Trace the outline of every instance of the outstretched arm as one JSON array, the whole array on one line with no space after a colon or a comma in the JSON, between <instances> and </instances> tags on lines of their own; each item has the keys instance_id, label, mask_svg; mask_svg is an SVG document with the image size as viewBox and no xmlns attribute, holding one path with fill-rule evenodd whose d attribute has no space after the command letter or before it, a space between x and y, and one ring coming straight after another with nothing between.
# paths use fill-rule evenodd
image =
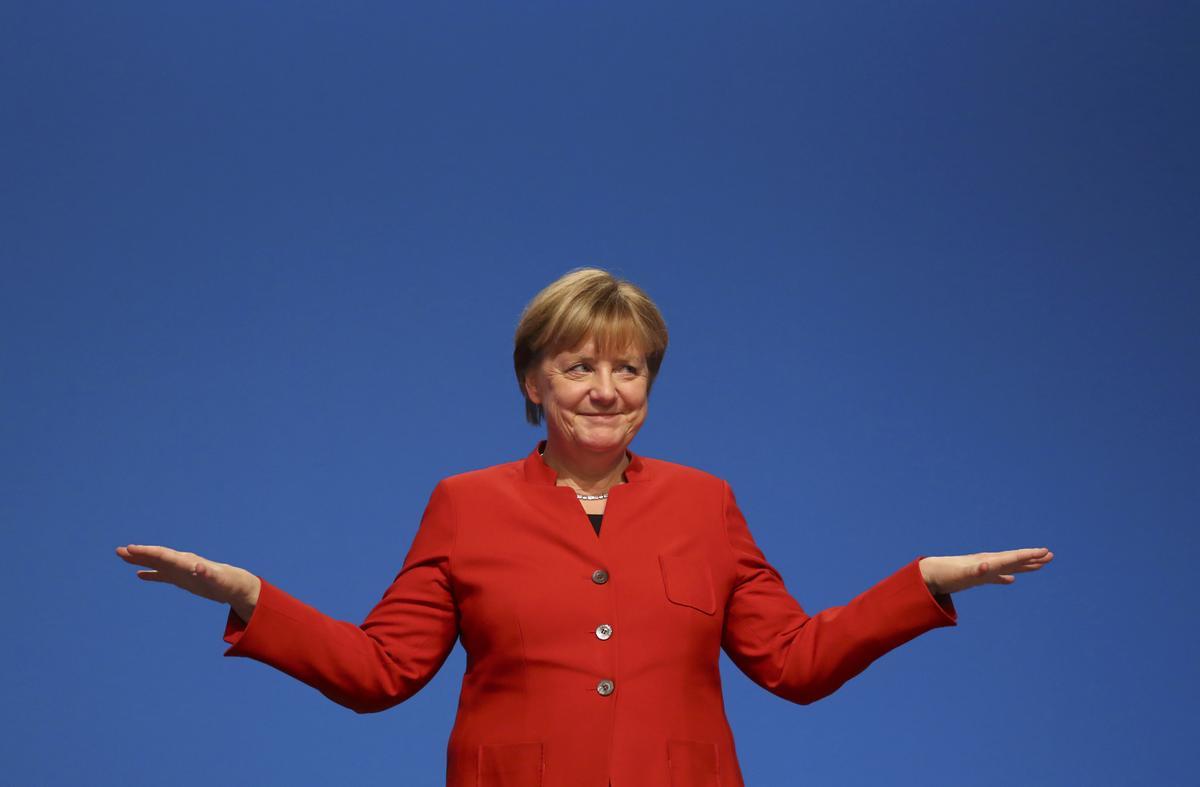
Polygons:
<instances>
[{"instance_id":1,"label":"outstretched arm","mask_svg":"<svg viewBox=\"0 0 1200 787\"><path fill-rule=\"evenodd\" d=\"M727 603L722 645L734 663L756 683L780 697L805 705L829 695L885 653L934 628L957 625L957 614L950 594L982 584L1013 584L1014 574L1037 570L1054 558L1046 548L940 557L919 557L842 606L831 607L810 616L788 592L781 577L758 549L727 484L725 490L725 521L739 579Z\"/></svg>"},{"instance_id":2,"label":"outstretched arm","mask_svg":"<svg viewBox=\"0 0 1200 787\"><path fill-rule=\"evenodd\" d=\"M402 568L382 598L360 624L334 619L243 569L163 547L130 545L116 550L125 561L154 568L137 574L146 581L167 582L198 595L231 605L223 638L231 645L224 655L248 657L266 663L313 687L332 700L359 713L377 712L398 704L419 691L441 667L458 637L457 608L451 583L450 560L456 529L453 510L444 482L435 488Z\"/></svg>"},{"instance_id":3,"label":"outstretched arm","mask_svg":"<svg viewBox=\"0 0 1200 787\"><path fill-rule=\"evenodd\" d=\"M779 572L767 561L754 539L727 483L724 496L724 519L737 577L726 605L722 646L733 662L757 684L780 697L804 705L828 696L887 652L932 629L957 625L957 614L950 596L933 594L918 568L923 556L914 559L844 605L831 607L810 615L788 591Z\"/></svg>"}]
</instances>

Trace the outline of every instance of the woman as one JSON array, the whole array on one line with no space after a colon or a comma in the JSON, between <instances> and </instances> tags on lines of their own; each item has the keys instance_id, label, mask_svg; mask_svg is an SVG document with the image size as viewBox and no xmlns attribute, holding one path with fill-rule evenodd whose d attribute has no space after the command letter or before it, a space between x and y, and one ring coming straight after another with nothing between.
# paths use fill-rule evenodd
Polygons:
<instances>
[{"instance_id":1,"label":"woman","mask_svg":"<svg viewBox=\"0 0 1200 787\"><path fill-rule=\"evenodd\" d=\"M228 656L247 656L277 667L359 713L378 712L408 699L432 678L460 637L467 655L459 708L447 749L447 783L452 786L699 787L743 784L723 706L718 661L721 648L756 684L802 705L827 696L887 651L931 629L957 624L951 594L983 583L1012 584L1015 574L1039 569L1054 557L1044 548L950 557L918 557L847 604L809 617L756 546L727 482L696 469L636 455L627 449L646 418L649 393L667 347L667 330L658 309L640 289L599 269L580 269L551 284L528 304L515 334L514 367L530 423L546 422L546 437L524 459L450 477L437 483L400 573L361 625L332 619L244 569L159 546L127 545L116 550L145 580L168 583L231 606L224 635Z\"/></svg>"}]
</instances>

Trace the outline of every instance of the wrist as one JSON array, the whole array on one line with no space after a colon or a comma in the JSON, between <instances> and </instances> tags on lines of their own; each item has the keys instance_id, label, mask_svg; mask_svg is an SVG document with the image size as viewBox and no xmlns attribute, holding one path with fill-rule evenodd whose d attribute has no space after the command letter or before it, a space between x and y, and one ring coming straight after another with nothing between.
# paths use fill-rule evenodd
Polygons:
<instances>
[{"instance_id":1,"label":"wrist","mask_svg":"<svg viewBox=\"0 0 1200 787\"><path fill-rule=\"evenodd\" d=\"M931 563L937 558L927 557L920 560L918 565L923 579L930 593L935 596L940 595L944 595L937 582L933 577L934 571L932 567L936 564Z\"/></svg>"},{"instance_id":2,"label":"wrist","mask_svg":"<svg viewBox=\"0 0 1200 787\"><path fill-rule=\"evenodd\" d=\"M261 580L254 574L250 573L250 586L246 597L248 605L255 606L258 602L261 589Z\"/></svg>"},{"instance_id":3,"label":"wrist","mask_svg":"<svg viewBox=\"0 0 1200 787\"><path fill-rule=\"evenodd\" d=\"M229 603L237 615L248 623L257 605L261 589L261 580L254 574L246 572L245 588L234 597Z\"/></svg>"}]
</instances>

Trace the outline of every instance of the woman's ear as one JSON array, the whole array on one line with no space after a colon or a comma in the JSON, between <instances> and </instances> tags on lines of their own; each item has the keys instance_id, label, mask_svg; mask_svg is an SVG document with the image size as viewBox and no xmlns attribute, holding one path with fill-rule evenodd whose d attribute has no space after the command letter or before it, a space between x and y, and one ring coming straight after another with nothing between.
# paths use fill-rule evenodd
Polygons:
<instances>
[{"instance_id":1,"label":"woman's ear","mask_svg":"<svg viewBox=\"0 0 1200 787\"><path fill-rule=\"evenodd\" d=\"M527 398L535 404L542 404L539 392L537 386L537 374L534 369L530 369L526 374L524 380L524 387Z\"/></svg>"}]
</instances>

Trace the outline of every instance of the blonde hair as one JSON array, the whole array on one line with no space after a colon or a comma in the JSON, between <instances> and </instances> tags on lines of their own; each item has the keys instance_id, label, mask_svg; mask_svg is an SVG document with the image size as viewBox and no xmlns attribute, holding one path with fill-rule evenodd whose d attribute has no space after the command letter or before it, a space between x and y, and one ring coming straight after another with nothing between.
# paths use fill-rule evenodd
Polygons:
<instances>
[{"instance_id":1,"label":"blonde hair","mask_svg":"<svg viewBox=\"0 0 1200 787\"><path fill-rule=\"evenodd\" d=\"M649 376L648 391L659 371L668 343L667 327L657 306L639 287L600 268L585 267L572 270L543 289L525 307L516 328L513 357L516 376L525 401L526 420L536 426L544 417L543 407L529 399L525 389L525 378L531 368L547 355L576 347L589 337L595 341L598 352L620 351L634 345L645 354Z\"/></svg>"}]
</instances>

